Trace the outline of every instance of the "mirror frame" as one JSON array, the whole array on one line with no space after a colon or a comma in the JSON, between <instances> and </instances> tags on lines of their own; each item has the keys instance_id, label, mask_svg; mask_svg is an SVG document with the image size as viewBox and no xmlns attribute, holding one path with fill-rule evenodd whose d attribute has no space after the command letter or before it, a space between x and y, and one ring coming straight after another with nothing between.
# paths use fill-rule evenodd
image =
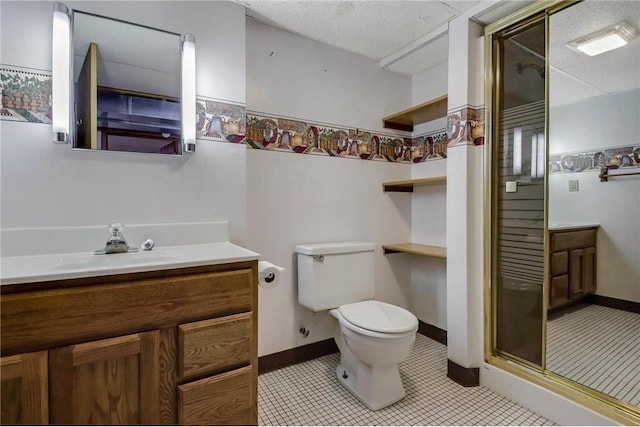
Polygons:
<instances>
[{"instance_id":1,"label":"mirror frame","mask_svg":"<svg viewBox=\"0 0 640 427\"><path fill-rule=\"evenodd\" d=\"M73 147L75 140L74 125L75 121L75 108L74 103L75 91L72 71L74 66L73 51L73 13L77 12L164 32L180 36L181 71L180 75L181 137L180 152L176 156L195 152L196 146L196 58L195 37L190 33L180 34L144 25L109 17L71 9L62 3L53 2L52 58L52 127L54 143L69 144Z\"/></svg>"}]
</instances>

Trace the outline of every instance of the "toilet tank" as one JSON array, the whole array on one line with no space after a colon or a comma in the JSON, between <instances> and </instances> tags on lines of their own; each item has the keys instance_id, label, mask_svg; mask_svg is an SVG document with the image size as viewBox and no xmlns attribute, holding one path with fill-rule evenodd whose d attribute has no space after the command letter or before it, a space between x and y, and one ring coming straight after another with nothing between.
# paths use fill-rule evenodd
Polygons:
<instances>
[{"instance_id":1,"label":"toilet tank","mask_svg":"<svg viewBox=\"0 0 640 427\"><path fill-rule=\"evenodd\" d=\"M296 246L298 274L298 300L301 305L315 312L336 308L342 305L372 299L374 295L373 266L375 244L364 242L340 242L332 243L305 244Z\"/></svg>"}]
</instances>

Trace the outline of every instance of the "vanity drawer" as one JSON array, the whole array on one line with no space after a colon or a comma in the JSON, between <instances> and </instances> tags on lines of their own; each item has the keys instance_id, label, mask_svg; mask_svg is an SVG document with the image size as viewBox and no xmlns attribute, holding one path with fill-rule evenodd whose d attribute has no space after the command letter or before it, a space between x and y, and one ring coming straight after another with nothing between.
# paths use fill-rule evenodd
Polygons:
<instances>
[{"instance_id":1,"label":"vanity drawer","mask_svg":"<svg viewBox=\"0 0 640 427\"><path fill-rule=\"evenodd\" d=\"M250 364L251 360L253 314L248 312L229 316L179 325L178 330L178 352L180 359L178 374L183 379L199 375L220 372L224 370Z\"/></svg>"},{"instance_id":2,"label":"vanity drawer","mask_svg":"<svg viewBox=\"0 0 640 427\"><path fill-rule=\"evenodd\" d=\"M256 397L257 391L254 365L250 365L233 371L178 386L178 424L183 425L257 425Z\"/></svg>"},{"instance_id":3,"label":"vanity drawer","mask_svg":"<svg viewBox=\"0 0 640 427\"><path fill-rule=\"evenodd\" d=\"M568 272L568 251L563 251L561 252L556 252L551 254L551 275L554 276L565 274Z\"/></svg>"},{"instance_id":4,"label":"vanity drawer","mask_svg":"<svg viewBox=\"0 0 640 427\"><path fill-rule=\"evenodd\" d=\"M556 232L551 234L551 251L553 252L586 247L596 245L596 229L590 229L586 230L563 232Z\"/></svg>"}]
</instances>

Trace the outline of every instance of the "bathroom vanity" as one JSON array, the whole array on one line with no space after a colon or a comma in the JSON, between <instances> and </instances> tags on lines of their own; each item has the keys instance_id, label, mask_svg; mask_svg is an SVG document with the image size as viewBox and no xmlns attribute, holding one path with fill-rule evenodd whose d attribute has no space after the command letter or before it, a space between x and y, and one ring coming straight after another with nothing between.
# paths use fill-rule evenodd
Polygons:
<instances>
[{"instance_id":1,"label":"bathroom vanity","mask_svg":"<svg viewBox=\"0 0 640 427\"><path fill-rule=\"evenodd\" d=\"M0 296L2 328L1 339L2 424L230 424L251 425L257 422L257 254L226 242L236 251L233 257L205 256L192 261L153 267L148 262L128 267L118 274L87 268L82 272L68 273L73 278L58 278L64 274L51 272L40 281L29 281L18 273L7 279L4 273ZM48 256L14 258L29 258L46 266ZM130 256L123 254L102 256L103 262L115 262L113 257ZM12 267L3 258L3 266L11 272L20 271L19 267ZM209 245L195 245L201 253Z\"/></svg>"},{"instance_id":2,"label":"bathroom vanity","mask_svg":"<svg viewBox=\"0 0 640 427\"><path fill-rule=\"evenodd\" d=\"M551 224L549 228L549 255L550 276L549 309L555 309L581 300L586 296L595 292L597 287L596 277L597 235L598 224Z\"/></svg>"}]
</instances>

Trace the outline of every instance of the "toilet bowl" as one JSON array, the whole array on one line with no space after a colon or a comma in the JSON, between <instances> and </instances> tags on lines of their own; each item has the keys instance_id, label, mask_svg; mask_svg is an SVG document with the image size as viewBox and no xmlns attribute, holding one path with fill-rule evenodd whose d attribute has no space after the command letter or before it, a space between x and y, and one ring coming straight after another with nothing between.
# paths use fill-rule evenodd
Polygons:
<instances>
[{"instance_id":1,"label":"toilet bowl","mask_svg":"<svg viewBox=\"0 0 640 427\"><path fill-rule=\"evenodd\" d=\"M374 260L375 244L366 242L338 242L301 245L296 246L298 265L298 300L300 304L314 312L329 310L330 314L337 319L334 337L341 354L340 362L336 369L338 381L370 409L378 410L403 398L405 394L397 365L409 355L418 329L418 321L415 316L405 309L374 300Z\"/></svg>"},{"instance_id":2,"label":"toilet bowl","mask_svg":"<svg viewBox=\"0 0 640 427\"><path fill-rule=\"evenodd\" d=\"M390 304L370 300L341 306L337 309L330 310L330 314L338 320L334 337L341 354L341 360L335 371L339 382L369 408L373 410L378 410L398 401L406 395L398 369L398 364L407 358L415 341L418 324L417 319L408 311Z\"/></svg>"}]
</instances>

